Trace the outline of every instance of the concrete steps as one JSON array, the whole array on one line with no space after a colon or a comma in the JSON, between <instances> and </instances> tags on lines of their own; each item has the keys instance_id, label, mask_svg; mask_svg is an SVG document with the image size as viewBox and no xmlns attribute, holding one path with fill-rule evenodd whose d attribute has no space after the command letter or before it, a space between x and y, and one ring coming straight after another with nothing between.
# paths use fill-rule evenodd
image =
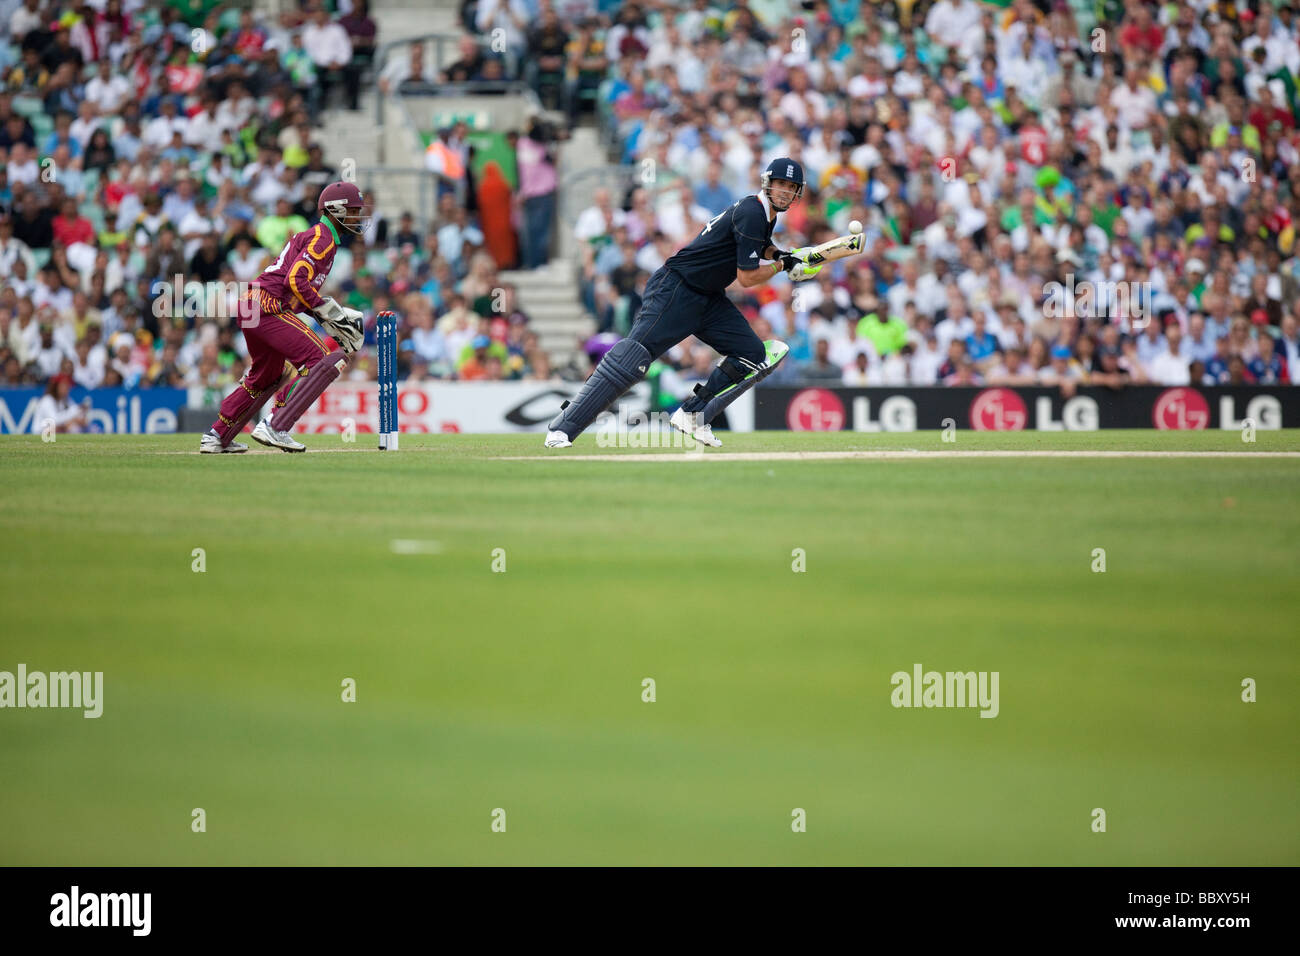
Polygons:
<instances>
[{"instance_id":1,"label":"concrete steps","mask_svg":"<svg viewBox=\"0 0 1300 956\"><path fill-rule=\"evenodd\" d=\"M317 134L328 162L342 171L343 163L350 158L357 169L384 165L381 140L384 132L375 122L373 86L363 91L361 111L329 110L322 117L323 127ZM379 45L428 33L462 34L456 0L372 0L370 14L377 24ZM365 175L358 175L359 184L364 188L380 185L380 192L377 197L384 213L395 222L403 210L416 210L419 204L419 190L414 177L403 175L387 177L382 183L368 182ZM403 150L402 155L388 160L390 164L403 167L419 164L421 157ZM376 64L375 75L382 68L382 64Z\"/></svg>"},{"instance_id":2,"label":"concrete steps","mask_svg":"<svg viewBox=\"0 0 1300 956\"><path fill-rule=\"evenodd\" d=\"M345 110L330 110L322 114L322 127L316 135L322 147L326 160L337 167L346 159L351 159L357 167L378 165L379 159L378 151L379 137L372 113L363 109L357 112Z\"/></svg>"},{"instance_id":3,"label":"concrete steps","mask_svg":"<svg viewBox=\"0 0 1300 956\"><path fill-rule=\"evenodd\" d=\"M590 192L585 189L582 197L566 196L563 184L568 178L587 170L607 165L608 161L597 131L594 127L584 127L580 126L570 131L570 139L561 145L558 151L557 162L561 185L561 200L558 206L558 251L561 256L577 258L577 242L573 234L577 216L590 202Z\"/></svg>"},{"instance_id":4,"label":"concrete steps","mask_svg":"<svg viewBox=\"0 0 1300 956\"><path fill-rule=\"evenodd\" d=\"M595 332L595 322L582 305L578 285L575 241L572 236L574 222L565 215L572 204L561 203L557 232L559 257L538 270L502 272L501 280L516 285L520 306L528 313L541 345L557 368L569 364L580 349L580 342ZM422 159L404 140L381 142L383 130L375 123L373 89L363 90L362 111L330 110L322 118L323 126L316 137L323 147L326 161L340 170L345 160L351 160L358 169L387 165L403 168L421 164ZM372 0L370 14L377 24L379 44L432 33L460 36L459 0ZM558 161L561 177L608 163L597 129L579 126L559 149ZM384 176L367 184L365 174L358 174L359 186L376 188L381 209L394 223L404 209L416 210L419 203L415 178L399 174ZM397 114L386 112L385 123L397 126Z\"/></svg>"},{"instance_id":5,"label":"concrete steps","mask_svg":"<svg viewBox=\"0 0 1300 956\"><path fill-rule=\"evenodd\" d=\"M540 345L556 367L566 365L579 350L580 343L595 332L595 324L581 304L573 260L554 259L538 270L513 270L500 273L502 281L516 285L520 305L530 318L532 330L537 333Z\"/></svg>"}]
</instances>

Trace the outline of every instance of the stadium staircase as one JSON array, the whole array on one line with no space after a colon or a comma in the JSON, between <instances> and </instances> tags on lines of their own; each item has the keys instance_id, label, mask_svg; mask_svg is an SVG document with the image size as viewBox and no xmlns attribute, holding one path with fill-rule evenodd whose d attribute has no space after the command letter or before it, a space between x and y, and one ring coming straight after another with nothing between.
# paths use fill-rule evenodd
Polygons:
<instances>
[{"instance_id":1,"label":"stadium staircase","mask_svg":"<svg viewBox=\"0 0 1300 956\"><path fill-rule=\"evenodd\" d=\"M582 306L578 282L579 262L571 222L562 212L566 204L558 203L556 255L545 267L532 271L508 270L501 273L502 282L514 283L521 308L528 313L540 344L556 371L575 364L585 370L586 360L581 357L581 342L594 332L595 322ZM335 108L324 112L319 136L328 162L337 167L345 158L352 159L358 168L392 166L409 168L422 165L423 157L411 149L409 156L393 156L391 136L385 150L384 133L375 121L373 75L363 90L361 109L356 112ZM380 44L429 33L462 34L458 0L371 0L371 15L378 27ZM604 164L605 151L595 127L579 126L558 152L561 182L575 172ZM396 210L417 208L415 181L409 176L394 176L383 184L383 202L391 216Z\"/></svg>"},{"instance_id":2,"label":"stadium staircase","mask_svg":"<svg viewBox=\"0 0 1300 956\"><path fill-rule=\"evenodd\" d=\"M377 64L363 89L360 111L335 108L323 112L320 137L327 161L336 166L345 158L351 158L359 168L382 166L384 159L382 145L383 130L377 125L373 110L374 86L381 63ZM451 0L372 0L370 14L377 26L379 45L427 33L444 33L456 35L462 33L457 3ZM404 209L416 208L415 185L409 176L400 176L385 184L385 203ZM416 155L392 164L409 167L422 165L423 156Z\"/></svg>"},{"instance_id":3,"label":"stadium staircase","mask_svg":"<svg viewBox=\"0 0 1300 956\"><path fill-rule=\"evenodd\" d=\"M580 344L595 332L595 320L582 305L579 284L580 259L573 231L574 224L565 214L564 180L575 172L603 165L604 151L595 127L579 126L570 131L570 139L560 145L557 162L560 184L554 226L553 258L542 268L530 271L517 270L502 272L502 280L516 285L521 306L530 316L531 325L556 371L572 366L584 372L588 366Z\"/></svg>"}]
</instances>

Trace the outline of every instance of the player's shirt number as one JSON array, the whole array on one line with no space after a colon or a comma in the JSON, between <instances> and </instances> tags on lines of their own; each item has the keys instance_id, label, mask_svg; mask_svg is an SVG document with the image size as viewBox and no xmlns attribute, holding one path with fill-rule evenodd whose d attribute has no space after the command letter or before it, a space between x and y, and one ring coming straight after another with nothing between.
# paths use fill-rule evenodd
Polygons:
<instances>
[{"instance_id":1,"label":"player's shirt number","mask_svg":"<svg viewBox=\"0 0 1300 956\"><path fill-rule=\"evenodd\" d=\"M713 226L718 223L721 219L725 217L730 210L723 210L725 211L708 221L702 231L701 235L709 233Z\"/></svg>"},{"instance_id":2,"label":"player's shirt number","mask_svg":"<svg viewBox=\"0 0 1300 956\"><path fill-rule=\"evenodd\" d=\"M285 257L289 250L292 242L292 237L285 245L275 262L266 270L267 273L278 272L282 267Z\"/></svg>"}]
</instances>

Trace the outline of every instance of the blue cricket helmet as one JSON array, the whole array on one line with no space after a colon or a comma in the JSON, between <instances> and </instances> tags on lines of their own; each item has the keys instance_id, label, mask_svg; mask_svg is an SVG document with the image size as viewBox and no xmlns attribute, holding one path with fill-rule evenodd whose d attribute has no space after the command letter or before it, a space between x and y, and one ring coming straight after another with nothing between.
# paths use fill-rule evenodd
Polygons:
<instances>
[{"instance_id":1,"label":"blue cricket helmet","mask_svg":"<svg viewBox=\"0 0 1300 956\"><path fill-rule=\"evenodd\" d=\"M802 196L805 183L803 168L799 162L786 156L773 159L761 176L761 188L774 208L780 211L785 211ZM770 189L771 183L775 180L784 180L795 184L795 193L790 203L784 207L777 206L771 195Z\"/></svg>"}]
</instances>

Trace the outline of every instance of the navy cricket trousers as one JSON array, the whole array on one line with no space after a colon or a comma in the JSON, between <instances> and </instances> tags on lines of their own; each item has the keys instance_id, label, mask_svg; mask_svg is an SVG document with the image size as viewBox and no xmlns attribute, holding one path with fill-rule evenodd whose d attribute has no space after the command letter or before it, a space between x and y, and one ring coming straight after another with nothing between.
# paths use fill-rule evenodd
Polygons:
<instances>
[{"instance_id":1,"label":"navy cricket trousers","mask_svg":"<svg viewBox=\"0 0 1300 956\"><path fill-rule=\"evenodd\" d=\"M733 303L722 293L702 293L688 286L677 272L662 266L647 281L641 306L628 337L642 344L654 360L692 334L722 355L743 358L754 364L762 363L766 356L765 346Z\"/></svg>"}]
</instances>

